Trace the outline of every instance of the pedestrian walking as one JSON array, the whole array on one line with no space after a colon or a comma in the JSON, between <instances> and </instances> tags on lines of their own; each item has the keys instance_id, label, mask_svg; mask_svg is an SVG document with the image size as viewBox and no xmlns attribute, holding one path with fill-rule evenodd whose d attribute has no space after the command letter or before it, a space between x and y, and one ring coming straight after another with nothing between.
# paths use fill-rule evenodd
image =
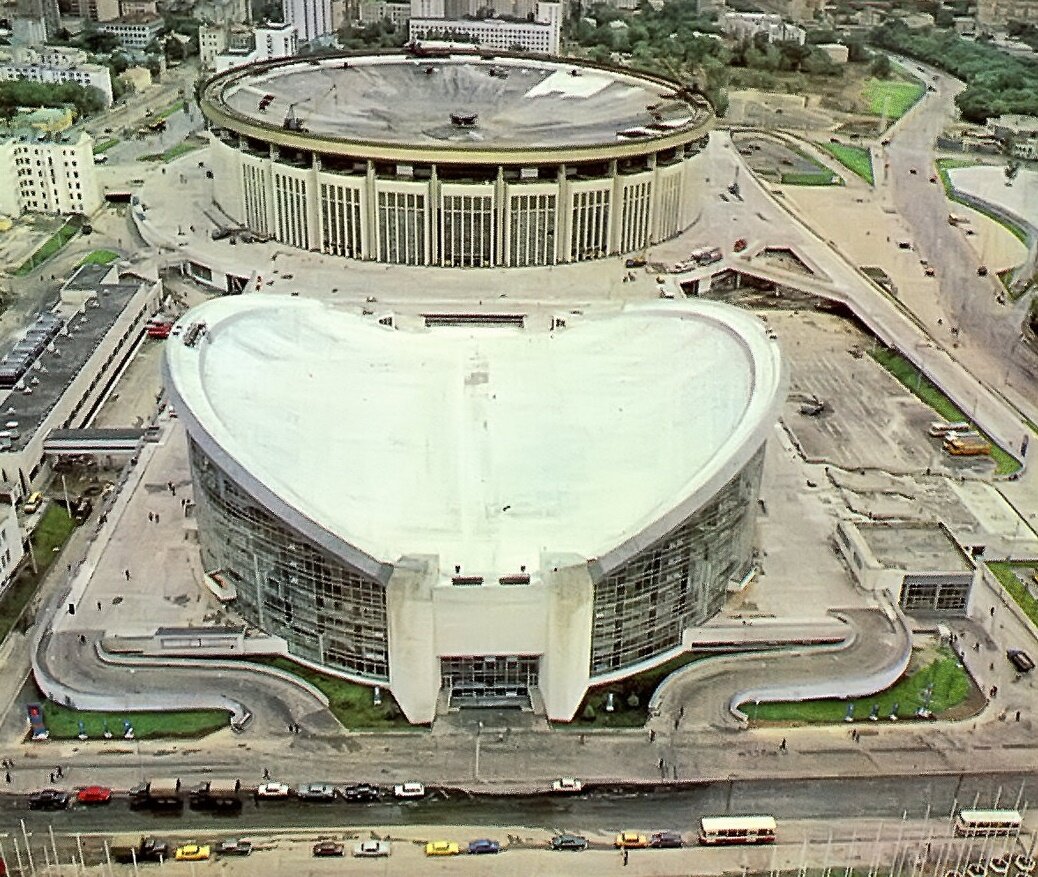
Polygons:
<instances>
[{"instance_id":1,"label":"pedestrian walking","mask_svg":"<svg viewBox=\"0 0 1038 877\"><path fill-rule=\"evenodd\" d=\"M153 522L154 520L154 514L151 512L148 513L148 518L149 522Z\"/></svg>"},{"instance_id":2,"label":"pedestrian walking","mask_svg":"<svg viewBox=\"0 0 1038 877\"><path fill-rule=\"evenodd\" d=\"M129 569L125 569L124 574L126 581L130 581L131 577L131 574ZM100 610L100 604L99 602L98 607Z\"/></svg>"},{"instance_id":3,"label":"pedestrian walking","mask_svg":"<svg viewBox=\"0 0 1038 877\"><path fill-rule=\"evenodd\" d=\"M658 769L662 770L664 766L664 760L662 757L658 759Z\"/></svg>"},{"instance_id":4,"label":"pedestrian walking","mask_svg":"<svg viewBox=\"0 0 1038 877\"><path fill-rule=\"evenodd\" d=\"M9 770L5 772L5 779L7 784L11 784L12 782L12 776Z\"/></svg>"},{"instance_id":5,"label":"pedestrian walking","mask_svg":"<svg viewBox=\"0 0 1038 877\"><path fill-rule=\"evenodd\" d=\"M55 781L55 776L53 770L49 775L49 780L52 785Z\"/></svg>"},{"instance_id":6,"label":"pedestrian walking","mask_svg":"<svg viewBox=\"0 0 1038 877\"><path fill-rule=\"evenodd\" d=\"M787 742L786 738L783 738L780 744L779 749L780 751L785 752L787 751Z\"/></svg>"},{"instance_id":7,"label":"pedestrian walking","mask_svg":"<svg viewBox=\"0 0 1038 877\"><path fill-rule=\"evenodd\" d=\"M1021 718L1021 712L1022 711L1018 710L1015 713L1015 722L1019 722Z\"/></svg>"},{"instance_id":8,"label":"pedestrian walking","mask_svg":"<svg viewBox=\"0 0 1038 877\"><path fill-rule=\"evenodd\" d=\"M685 714L685 707L682 705L679 709L679 713L678 715L679 719L683 719L683 718Z\"/></svg>"},{"instance_id":9,"label":"pedestrian walking","mask_svg":"<svg viewBox=\"0 0 1038 877\"><path fill-rule=\"evenodd\" d=\"M270 778L270 773L268 768L264 768L263 771L263 776L264 780L269 780Z\"/></svg>"},{"instance_id":10,"label":"pedestrian walking","mask_svg":"<svg viewBox=\"0 0 1038 877\"><path fill-rule=\"evenodd\" d=\"M649 732L649 742L651 743L655 741L656 733L654 729L650 729Z\"/></svg>"},{"instance_id":11,"label":"pedestrian walking","mask_svg":"<svg viewBox=\"0 0 1038 877\"><path fill-rule=\"evenodd\" d=\"M97 601L97 609L99 612L102 611L102 605L101 601Z\"/></svg>"},{"instance_id":12,"label":"pedestrian walking","mask_svg":"<svg viewBox=\"0 0 1038 877\"><path fill-rule=\"evenodd\" d=\"M156 512L154 517L155 523L159 523L159 514L157 513Z\"/></svg>"},{"instance_id":13,"label":"pedestrian walking","mask_svg":"<svg viewBox=\"0 0 1038 877\"><path fill-rule=\"evenodd\" d=\"M580 734L579 741L580 745L584 745L586 739L584 734Z\"/></svg>"},{"instance_id":14,"label":"pedestrian walking","mask_svg":"<svg viewBox=\"0 0 1038 877\"><path fill-rule=\"evenodd\" d=\"M176 496L176 488L174 484L172 487L171 485L171 492L174 497Z\"/></svg>"},{"instance_id":15,"label":"pedestrian walking","mask_svg":"<svg viewBox=\"0 0 1038 877\"><path fill-rule=\"evenodd\" d=\"M623 866L628 866L629 852L626 846L623 850Z\"/></svg>"},{"instance_id":16,"label":"pedestrian walking","mask_svg":"<svg viewBox=\"0 0 1038 877\"><path fill-rule=\"evenodd\" d=\"M674 728L676 731L679 727L680 721L680 717L676 717L674 721Z\"/></svg>"}]
</instances>

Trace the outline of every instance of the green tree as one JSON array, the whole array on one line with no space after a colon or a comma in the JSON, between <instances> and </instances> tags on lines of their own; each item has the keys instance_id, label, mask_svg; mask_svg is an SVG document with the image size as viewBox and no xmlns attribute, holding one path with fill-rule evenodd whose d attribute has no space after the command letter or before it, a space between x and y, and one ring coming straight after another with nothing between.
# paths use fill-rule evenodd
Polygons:
<instances>
[{"instance_id":1,"label":"green tree","mask_svg":"<svg viewBox=\"0 0 1038 877\"><path fill-rule=\"evenodd\" d=\"M893 74L893 66L888 55L880 53L874 56L870 68L870 73L873 77L881 79L887 79Z\"/></svg>"}]
</instances>

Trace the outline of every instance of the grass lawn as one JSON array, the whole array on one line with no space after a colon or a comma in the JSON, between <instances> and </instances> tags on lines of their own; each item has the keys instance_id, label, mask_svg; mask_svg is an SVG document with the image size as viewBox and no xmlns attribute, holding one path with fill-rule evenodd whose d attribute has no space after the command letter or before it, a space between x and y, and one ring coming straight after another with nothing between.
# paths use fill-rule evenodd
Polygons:
<instances>
[{"instance_id":1,"label":"grass lawn","mask_svg":"<svg viewBox=\"0 0 1038 877\"><path fill-rule=\"evenodd\" d=\"M768 722L831 723L844 721L849 703L854 705L854 718L858 721L867 719L875 705L879 706L879 718L886 719L897 704L897 715L902 718L912 718L925 699L924 689L932 685L932 695L929 705L931 712L936 716L964 702L971 691L971 680L949 649L942 648L937 658L915 671L910 670L891 688L871 696L852 700L835 699L782 703L745 704L740 708L754 721Z\"/></svg>"},{"instance_id":2,"label":"grass lawn","mask_svg":"<svg viewBox=\"0 0 1038 877\"><path fill-rule=\"evenodd\" d=\"M79 218L73 217L68 220L56 233L39 247L15 272L18 277L27 275L56 254L80 231L82 224Z\"/></svg>"},{"instance_id":3,"label":"grass lawn","mask_svg":"<svg viewBox=\"0 0 1038 877\"><path fill-rule=\"evenodd\" d=\"M973 421L963 412L938 388L919 372L913 364L895 351L884 348L877 348L870 352L873 358L885 368L901 383L922 401L929 406L948 422ZM1012 474L1020 469L1020 463L998 445L989 437L985 435L986 440L991 443L991 456L996 464L996 474L1003 475Z\"/></svg>"},{"instance_id":4,"label":"grass lawn","mask_svg":"<svg viewBox=\"0 0 1038 877\"><path fill-rule=\"evenodd\" d=\"M109 138L94 144L93 154L98 155L106 152L115 146L120 142L118 138Z\"/></svg>"},{"instance_id":5,"label":"grass lawn","mask_svg":"<svg viewBox=\"0 0 1038 877\"><path fill-rule=\"evenodd\" d=\"M917 102L924 92L924 85L917 81L908 81L897 79L882 80L870 78L866 80L863 89L863 95L869 105L870 113L879 116L885 115L891 121L899 119Z\"/></svg>"},{"instance_id":6,"label":"grass lawn","mask_svg":"<svg viewBox=\"0 0 1038 877\"><path fill-rule=\"evenodd\" d=\"M843 183L838 176L827 171L792 173L783 173L780 179L780 183L790 185L819 186L839 185Z\"/></svg>"},{"instance_id":7,"label":"grass lawn","mask_svg":"<svg viewBox=\"0 0 1038 877\"><path fill-rule=\"evenodd\" d=\"M29 557L24 559L11 584L0 598L0 642L11 631L36 593L41 580L76 526L61 503L49 503L39 524L32 536L32 544L37 563L38 573L34 575Z\"/></svg>"},{"instance_id":8,"label":"grass lawn","mask_svg":"<svg viewBox=\"0 0 1038 877\"><path fill-rule=\"evenodd\" d=\"M90 252L80 263L80 265L93 264L107 264L119 258L119 254L109 250L100 249Z\"/></svg>"},{"instance_id":9,"label":"grass lawn","mask_svg":"<svg viewBox=\"0 0 1038 877\"><path fill-rule=\"evenodd\" d=\"M123 737L125 720L130 722L136 739L185 738L198 738L229 726L229 713L222 710L200 710L176 712L98 712L73 710L48 700L42 700L45 723L52 739L76 739L80 733L79 722L83 723L84 732L92 739L102 739L106 723L115 740Z\"/></svg>"},{"instance_id":10,"label":"grass lawn","mask_svg":"<svg viewBox=\"0 0 1038 877\"><path fill-rule=\"evenodd\" d=\"M158 120L163 120L168 118L177 112L183 110L185 104L184 100L178 100L157 113L154 118Z\"/></svg>"},{"instance_id":11,"label":"grass lawn","mask_svg":"<svg viewBox=\"0 0 1038 877\"><path fill-rule=\"evenodd\" d=\"M197 149L201 148L204 144L190 140L186 140L171 147L162 153L151 153L142 155L137 158L137 161L144 162L162 162L167 163L181 156Z\"/></svg>"},{"instance_id":12,"label":"grass lawn","mask_svg":"<svg viewBox=\"0 0 1038 877\"><path fill-rule=\"evenodd\" d=\"M313 685L328 697L330 710L344 727L350 730L413 730L417 728L408 722L386 686L382 686L382 704L376 707L372 702L373 694L372 687L355 683L313 670L290 659L281 657L251 659L256 662L265 664L293 674Z\"/></svg>"},{"instance_id":13,"label":"grass lawn","mask_svg":"<svg viewBox=\"0 0 1038 877\"><path fill-rule=\"evenodd\" d=\"M833 156L836 160L870 184L874 184L874 177L870 150L857 146L827 143L818 146Z\"/></svg>"},{"instance_id":14,"label":"grass lawn","mask_svg":"<svg viewBox=\"0 0 1038 877\"><path fill-rule=\"evenodd\" d=\"M707 656L696 653L683 653L658 667L617 682L591 689L586 695L571 723L556 723L554 727L581 731L598 728L642 727L648 719L648 706L653 693L665 677L684 666ZM613 693L615 711L611 713L605 711L608 693ZM633 694L636 700L630 700Z\"/></svg>"},{"instance_id":15,"label":"grass lawn","mask_svg":"<svg viewBox=\"0 0 1038 877\"><path fill-rule=\"evenodd\" d=\"M988 562L988 567L1003 587L1013 598L1027 616L1034 624L1038 625L1038 601L1031 594L1028 589L1013 570L1022 570L1025 576L1029 577L1033 575L1035 568L1034 564L1022 564L1007 562Z\"/></svg>"}]
</instances>

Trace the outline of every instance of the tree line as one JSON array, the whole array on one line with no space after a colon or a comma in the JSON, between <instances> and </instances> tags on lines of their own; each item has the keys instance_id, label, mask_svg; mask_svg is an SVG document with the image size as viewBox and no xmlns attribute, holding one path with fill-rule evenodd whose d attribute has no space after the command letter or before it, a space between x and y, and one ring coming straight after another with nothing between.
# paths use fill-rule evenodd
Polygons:
<instances>
[{"instance_id":1,"label":"tree line","mask_svg":"<svg viewBox=\"0 0 1038 877\"><path fill-rule=\"evenodd\" d=\"M97 89L91 86L83 86L73 82L61 83L42 83L20 79L0 82L0 117L11 119L19 108L56 107L72 105L78 118L103 111L105 104L104 95Z\"/></svg>"},{"instance_id":2,"label":"tree line","mask_svg":"<svg viewBox=\"0 0 1038 877\"><path fill-rule=\"evenodd\" d=\"M964 120L982 125L990 117L1006 114L1038 115L1038 61L1009 55L984 40L971 41L963 39L953 32L932 29L910 30L902 22L890 21L872 31L870 40L877 46L918 59L963 80L968 87L956 97L956 103Z\"/></svg>"}]
</instances>

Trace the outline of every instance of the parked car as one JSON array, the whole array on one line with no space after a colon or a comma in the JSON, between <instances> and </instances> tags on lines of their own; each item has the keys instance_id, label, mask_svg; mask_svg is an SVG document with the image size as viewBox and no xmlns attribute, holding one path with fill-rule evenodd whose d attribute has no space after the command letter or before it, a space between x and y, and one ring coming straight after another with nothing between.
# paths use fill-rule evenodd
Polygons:
<instances>
[{"instance_id":1,"label":"parked car","mask_svg":"<svg viewBox=\"0 0 1038 877\"><path fill-rule=\"evenodd\" d=\"M222 841L217 844L216 852L221 855L249 856L254 848L250 840L242 839L231 839Z\"/></svg>"},{"instance_id":2,"label":"parked car","mask_svg":"<svg viewBox=\"0 0 1038 877\"><path fill-rule=\"evenodd\" d=\"M386 841L381 841L369 840L354 846L352 853L354 857L368 858L383 857L388 857L391 853L391 844Z\"/></svg>"},{"instance_id":3,"label":"parked car","mask_svg":"<svg viewBox=\"0 0 1038 877\"><path fill-rule=\"evenodd\" d=\"M101 786L90 786L80 789L76 794L76 802L80 804L106 804L110 802L112 795L112 791L110 788Z\"/></svg>"},{"instance_id":4,"label":"parked car","mask_svg":"<svg viewBox=\"0 0 1038 877\"><path fill-rule=\"evenodd\" d=\"M680 833L672 831L663 831L655 833L651 836L649 846L655 848L679 848L683 846L683 839Z\"/></svg>"},{"instance_id":5,"label":"parked car","mask_svg":"<svg viewBox=\"0 0 1038 877\"><path fill-rule=\"evenodd\" d=\"M291 793L290 787L287 784L274 782L260 785L256 791L256 797L266 800L280 800L287 799Z\"/></svg>"},{"instance_id":6,"label":"parked car","mask_svg":"<svg viewBox=\"0 0 1038 877\"><path fill-rule=\"evenodd\" d=\"M425 847L425 856L452 856L460 854L460 848L458 843L451 841L441 841L428 842Z\"/></svg>"},{"instance_id":7,"label":"parked car","mask_svg":"<svg viewBox=\"0 0 1038 877\"><path fill-rule=\"evenodd\" d=\"M345 848L344 844L326 839L315 844L312 849L313 856L318 857L340 857L344 855Z\"/></svg>"},{"instance_id":8,"label":"parked car","mask_svg":"<svg viewBox=\"0 0 1038 877\"><path fill-rule=\"evenodd\" d=\"M338 795L344 800L348 802L359 803L366 803L378 801L380 796L379 789L375 786L365 783L340 787L337 790Z\"/></svg>"},{"instance_id":9,"label":"parked car","mask_svg":"<svg viewBox=\"0 0 1038 877\"><path fill-rule=\"evenodd\" d=\"M614 842L614 847L622 849L628 849L647 848L650 842L646 836L637 832L627 831L618 833Z\"/></svg>"},{"instance_id":10,"label":"parked car","mask_svg":"<svg viewBox=\"0 0 1038 877\"><path fill-rule=\"evenodd\" d=\"M210 859L211 849L209 845L201 845L192 843L178 847L175 852L175 861L203 861Z\"/></svg>"},{"instance_id":11,"label":"parked car","mask_svg":"<svg viewBox=\"0 0 1038 877\"><path fill-rule=\"evenodd\" d=\"M44 499L43 494L39 491L35 491L27 498L23 506L23 511L27 514L31 514L37 511L40 507Z\"/></svg>"},{"instance_id":12,"label":"parked car","mask_svg":"<svg viewBox=\"0 0 1038 877\"><path fill-rule=\"evenodd\" d=\"M561 834L553 837L550 842L551 849L558 851L583 851L587 849L589 844L588 840L582 836L569 834Z\"/></svg>"},{"instance_id":13,"label":"parked car","mask_svg":"<svg viewBox=\"0 0 1038 877\"><path fill-rule=\"evenodd\" d=\"M398 798L420 798L425 796L425 788L423 784L418 782L406 782L394 786L394 796Z\"/></svg>"},{"instance_id":14,"label":"parked car","mask_svg":"<svg viewBox=\"0 0 1038 877\"><path fill-rule=\"evenodd\" d=\"M468 854L476 855L485 854L498 854L501 850L501 846L499 842L489 839L480 839L469 842L467 850Z\"/></svg>"},{"instance_id":15,"label":"parked car","mask_svg":"<svg viewBox=\"0 0 1038 877\"><path fill-rule=\"evenodd\" d=\"M561 778L554 781L552 785L552 792L559 794L575 794L583 791L583 783L579 780L572 778Z\"/></svg>"},{"instance_id":16,"label":"parked car","mask_svg":"<svg viewBox=\"0 0 1038 877\"><path fill-rule=\"evenodd\" d=\"M325 803L334 801L336 796L335 788L333 785L325 783L307 783L298 787L297 792L297 796L301 801L312 802Z\"/></svg>"},{"instance_id":17,"label":"parked car","mask_svg":"<svg viewBox=\"0 0 1038 877\"><path fill-rule=\"evenodd\" d=\"M1025 673L1035 669L1035 663L1031 657L1024 651L1017 649L1009 649L1006 653L1008 659L1020 673Z\"/></svg>"},{"instance_id":18,"label":"parked car","mask_svg":"<svg viewBox=\"0 0 1038 877\"><path fill-rule=\"evenodd\" d=\"M63 790L53 789L44 789L30 794L28 801L29 809L36 810L61 810L66 809L70 801L70 797L69 793Z\"/></svg>"}]
</instances>

